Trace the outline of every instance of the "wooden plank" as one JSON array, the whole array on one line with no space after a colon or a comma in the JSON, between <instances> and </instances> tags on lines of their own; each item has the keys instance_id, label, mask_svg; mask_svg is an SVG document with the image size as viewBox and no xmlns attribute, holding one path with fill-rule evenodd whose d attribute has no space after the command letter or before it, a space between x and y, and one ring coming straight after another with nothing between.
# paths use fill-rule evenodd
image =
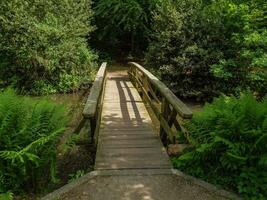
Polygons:
<instances>
[{"instance_id":1,"label":"wooden plank","mask_svg":"<svg viewBox=\"0 0 267 200\"><path fill-rule=\"evenodd\" d=\"M98 155L96 162L97 164L102 163L112 163L116 162L125 163L132 163L139 162L143 163L146 162L155 163L153 162L164 164L168 164L169 162L168 158L163 154L147 154L141 153L143 154L128 154L111 156L106 154Z\"/></svg>"},{"instance_id":2,"label":"wooden plank","mask_svg":"<svg viewBox=\"0 0 267 200\"><path fill-rule=\"evenodd\" d=\"M113 124L105 124L103 125L102 123L101 128L104 130L128 130L135 129L135 128L142 131L151 130L152 132L152 128L151 128L147 125L143 124L139 125L129 124L131 125L123 124L119 125Z\"/></svg>"},{"instance_id":3,"label":"wooden plank","mask_svg":"<svg viewBox=\"0 0 267 200\"><path fill-rule=\"evenodd\" d=\"M116 120L122 120L120 121L127 120L131 120L133 121L137 119L139 120L152 121L148 118L149 116L149 114L145 112L141 112L135 111L133 112L129 111L129 112L118 110L113 110L105 113L103 113L103 117L105 117L105 119L112 118L112 117Z\"/></svg>"},{"instance_id":4,"label":"wooden plank","mask_svg":"<svg viewBox=\"0 0 267 200\"><path fill-rule=\"evenodd\" d=\"M106 141L99 141L98 146L101 148L121 148L125 147L132 148L141 148L156 147L160 147L158 146L163 145L157 140L147 140L139 141L125 140L127 141L120 140L122 141L113 142L113 143Z\"/></svg>"},{"instance_id":5,"label":"wooden plank","mask_svg":"<svg viewBox=\"0 0 267 200\"><path fill-rule=\"evenodd\" d=\"M133 130L137 131L141 131L142 132L147 131L151 131L151 129L148 129L145 127L146 128L142 127L134 127L130 126L126 127L111 127L107 128L103 126L101 128L101 132L106 131L110 131L115 132L120 131L118 132L127 131L135 131Z\"/></svg>"},{"instance_id":6,"label":"wooden plank","mask_svg":"<svg viewBox=\"0 0 267 200\"><path fill-rule=\"evenodd\" d=\"M154 163L166 165L169 164L169 160L167 160L167 157L161 155L157 155L153 154L154 155L144 156L128 155L124 155L113 157L98 157L96 161L97 164L115 163L128 164L145 163Z\"/></svg>"},{"instance_id":7,"label":"wooden plank","mask_svg":"<svg viewBox=\"0 0 267 200\"><path fill-rule=\"evenodd\" d=\"M150 129L148 130L140 130L133 128L135 129L131 129L119 130L115 131L107 129L101 129L101 132L100 136L111 135L148 135L146 134L151 135L158 135L154 133L151 134L151 130Z\"/></svg>"},{"instance_id":8,"label":"wooden plank","mask_svg":"<svg viewBox=\"0 0 267 200\"><path fill-rule=\"evenodd\" d=\"M99 138L101 141L110 140L108 141L113 140L133 140L138 139L142 140L157 139L157 136L152 134L123 134L117 135L107 134L103 135L103 133Z\"/></svg>"},{"instance_id":9,"label":"wooden plank","mask_svg":"<svg viewBox=\"0 0 267 200\"><path fill-rule=\"evenodd\" d=\"M146 140L143 139L145 138L132 138L127 140L123 139L119 139L115 138L116 139L109 139L99 137L99 143L102 145L118 146L129 145L129 146L134 145L148 145L146 146L157 144L159 146L160 146L160 142L156 137L152 137Z\"/></svg>"},{"instance_id":10,"label":"wooden plank","mask_svg":"<svg viewBox=\"0 0 267 200\"><path fill-rule=\"evenodd\" d=\"M143 109L145 109L145 107L144 103L140 101L136 102L123 102L119 103L114 101L110 101L112 102L109 102L109 104L102 105L104 106L102 107L110 110L123 109L131 110L138 109L141 111L147 111Z\"/></svg>"},{"instance_id":11,"label":"wooden plank","mask_svg":"<svg viewBox=\"0 0 267 200\"><path fill-rule=\"evenodd\" d=\"M152 163L150 162L145 162L147 161L140 162L132 161L127 163L123 162L116 162L112 161L114 162L100 163L96 163L95 168L96 170L107 169L170 169L170 164L167 163L157 162L156 161Z\"/></svg>"},{"instance_id":12,"label":"wooden plank","mask_svg":"<svg viewBox=\"0 0 267 200\"><path fill-rule=\"evenodd\" d=\"M97 157L100 156L106 156L110 157L114 156L129 155L133 155L140 156L140 155L144 156L148 156L152 154L163 155L165 155L167 158L166 153L166 151L157 147L153 147L151 148L120 148L114 149L111 151L108 149L99 149L97 153Z\"/></svg>"}]
</instances>

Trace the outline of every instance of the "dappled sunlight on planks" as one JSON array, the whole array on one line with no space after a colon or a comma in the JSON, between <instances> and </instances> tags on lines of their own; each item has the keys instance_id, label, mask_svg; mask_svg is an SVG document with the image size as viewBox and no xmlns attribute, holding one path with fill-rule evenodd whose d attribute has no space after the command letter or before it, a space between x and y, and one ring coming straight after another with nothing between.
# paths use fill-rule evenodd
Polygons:
<instances>
[{"instance_id":1,"label":"dappled sunlight on planks","mask_svg":"<svg viewBox=\"0 0 267 200\"><path fill-rule=\"evenodd\" d=\"M155 169L157 168L168 169L172 168L168 157L157 134L152 128L153 124L144 104L139 94L130 81L128 77L127 71L120 71L116 72L108 72L104 96L102 115L100 130L99 134L95 168L96 170L135 169Z\"/></svg>"}]
</instances>

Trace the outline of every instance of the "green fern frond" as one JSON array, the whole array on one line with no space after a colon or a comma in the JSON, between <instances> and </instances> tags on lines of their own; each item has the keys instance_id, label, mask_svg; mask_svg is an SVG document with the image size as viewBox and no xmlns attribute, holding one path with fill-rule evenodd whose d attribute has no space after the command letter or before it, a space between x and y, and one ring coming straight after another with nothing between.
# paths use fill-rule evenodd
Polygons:
<instances>
[{"instance_id":1,"label":"green fern frond","mask_svg":"<svg viewBox=\"0 0 267 200\"><path fill-rule=\"evenodd\" d=\"M267 174L261 172L266 171L267 158L266 154L267 150L267 98L260 102L256 101L252 94L245 93L240 96L240 98L223 96L214 100L212 104L206 104L203 111L195 115L191 121L186 126L190 134L190 141L193 141L193 148L178 158L173 159L174 166L182 169L189 173L197 176L209 178L210 181L219 180L220 183L230 185L244 195L251 196L252 193L258 197L263 196L267 196L266 190L267 186ZM211 177L210 172L214 173Z\"/></svg>"},{"instance_id":2,"label":"green fern frond","mask_svg":"<svg viewBox=\"0 0 267 200\"><path fill-rule=\"evenodd\" d=\"M55 181L56 179L56 158L57 144L60 135L64 132L67 121L65 110L63 106L52 103L45 99L34 100L28 97L17 96L13 90L9 89L0 94L0 159L0 173L3 180L1 187L3 188L4 192L9 190L16 191L22 190L29 181L32 182L34 179L37 187L40 180Z\"/></svg>"}]
</instances>

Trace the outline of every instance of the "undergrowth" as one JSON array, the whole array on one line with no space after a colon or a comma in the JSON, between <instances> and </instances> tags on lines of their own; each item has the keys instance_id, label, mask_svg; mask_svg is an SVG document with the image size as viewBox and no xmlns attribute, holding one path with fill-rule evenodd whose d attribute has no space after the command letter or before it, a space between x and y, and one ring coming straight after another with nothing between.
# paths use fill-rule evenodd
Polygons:
<instances>
[{"instance_id":1,"label":"undergrowth","mask_svg":"<svg viewBox=\"0 0 267 200\"><path fill-rule=\"evenodd\" d=\"M215 184L219 184L228 189L233 189L243 196L248 199L266 199L267 195L267 128L267 97L258 103L251 94L244 94L239 98L223 96L214 100L213 104L206 104L203 111L195 115L192 120L187 126L190 133L190 143L194 146L185 152L182 156L173 159L174 166L190 174L204 179Z\"/></svg>"},{"instance_id":2,"label":"undergrowth","mask_svg":"<svg viewBox=\"0 0 267 200\"><path fill-rule=\"evenodd\" d=\"M64 131L67 120L66 114L64 106L55 104L43 98L38 100L34 100L28 97L17 96L14 91L10 89L0 93L0 178L0 193L4 193L11 192L15 193L32 192L34 193L38 191L45 185L51 182L56 182L56 148L59 137Z\"/></svg>"}]
</instances>

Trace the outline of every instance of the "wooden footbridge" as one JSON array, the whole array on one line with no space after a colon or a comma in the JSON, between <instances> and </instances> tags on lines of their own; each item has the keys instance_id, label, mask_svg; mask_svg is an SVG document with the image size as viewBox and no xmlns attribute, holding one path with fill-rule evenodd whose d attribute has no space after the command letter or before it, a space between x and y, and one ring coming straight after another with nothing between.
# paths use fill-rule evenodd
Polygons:
<instances>
[{"instance_id":1,"label":"wooden footbridge","mask_svg":"<svg viewBox=\"0 0 267 200\"><path fill-rule=\"evenodd\" d=\"M147 70L141 66L135 63L130 63L127 70L121 70L111 69L103 62L97 74L96 79L92 87L83 113L84 119L80 126L86 122L90 122L90 133L92 141L97 145L97 149L95 165L95 170L88 174L42 198L44 200L101 200L105 199L114 200L213 200L239 199L225 191L218 190L213 186L188 176L177 170L173 170L165 149L168 144L175 143L177 131L182 131L187 137L187 133L183 127L183 122L191 118L193 113L161 82ZM155 129L154 123L158 124L160 127Z\"/></svg>"},{"instance_id":2,"label":"wooden footbridge","mask_svg":"<svg viewBox=\"0 0 267 200\"><path fill-rule=\"evenodd\" d=\"M163 145L175 142L176 135L178 131L182 131L186 134L182 126L182 121L192 117L191 111L159 80L143 67L135 63L130 63L129 70L107 70L107 63L103 63L100 68L88 99L83 113L84 117L90 121L91 127L92 139L97 143L97 151L95 165L95 170L107 170L160 169L171 169L172 167L167 154ZM160 130L158 133L153 126L152 121L145 104L150 107L157 119L160 125Z\"/></svg>"}]
</instances>

